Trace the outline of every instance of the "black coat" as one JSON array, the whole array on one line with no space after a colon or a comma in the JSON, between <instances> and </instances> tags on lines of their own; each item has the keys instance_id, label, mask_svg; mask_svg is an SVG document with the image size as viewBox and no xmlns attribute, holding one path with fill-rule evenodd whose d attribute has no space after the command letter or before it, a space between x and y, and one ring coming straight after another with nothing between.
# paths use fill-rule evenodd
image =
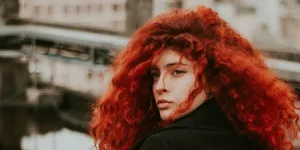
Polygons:
<instances>
[{"instance_id":1,"label":"black coat","mask_svg":"<svg viewBox=\"0 0 300 150\"><path fill-rule=\"evenodd\" d=\"M133 146L132 150L260 150L253 141L249 140L246 136L243 136L237 133L216 104L215 100L211 99L200 106L193 112L187 116L180 119L174 122L173 124L166 128L155 131L147 135L142 138Z\"/></svg>"}]
</instances>

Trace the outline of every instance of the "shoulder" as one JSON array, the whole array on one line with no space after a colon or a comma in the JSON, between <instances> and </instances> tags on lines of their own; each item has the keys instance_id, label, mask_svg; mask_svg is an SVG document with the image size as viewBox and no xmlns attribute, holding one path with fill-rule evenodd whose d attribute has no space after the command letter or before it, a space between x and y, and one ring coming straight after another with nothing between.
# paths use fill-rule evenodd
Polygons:
<instances>
[{"instance_id":1,"label":"shoulder","mask_svg":"<svg viewBox=\"0 0 300 150\"><path fill-rule=\"evenodd\" d=\"M195 149L199 150L216 149L222 149L226 150L233 149L242 149L246 150L259 149L255 146L254 148L253 142L249 141L247 137L239 135L235 132L231 131L210 131L206 130L188 129L177 129L175 130L165 130L157 132L148 136L140 145L142 146L137 150L153 150L157 149L164 150L176 150L187 149L191 150Z\"/></svg>"},{"instance_id":2,"label":"shoulder","mask_svg":"<svg viewBox=\"0 0 300 150\"><path fill-rule=\"evenodd\" d=\"M175 130L164 130L148 136L141 146L142 147L138 150L152 150L156 149L165 150L175 150L188 149L192 149L196 147L199 149L199 144L195 138L195 136L188 130L190 129L177 129Z\"/></svg>"},{"instance_id":3,"label":"shoulder","mask_svg":"<svg viewBox=\"0 0 300 150\"><path fill-rule=\"evenodd\" d=\"M157 149L164 150L171 150L167 142L164 141L163 138L156 134L154 134L147 137L147 138L141 145L140 147L135 149L136 150L153 150Z\"/></svg>"}]
</instances>

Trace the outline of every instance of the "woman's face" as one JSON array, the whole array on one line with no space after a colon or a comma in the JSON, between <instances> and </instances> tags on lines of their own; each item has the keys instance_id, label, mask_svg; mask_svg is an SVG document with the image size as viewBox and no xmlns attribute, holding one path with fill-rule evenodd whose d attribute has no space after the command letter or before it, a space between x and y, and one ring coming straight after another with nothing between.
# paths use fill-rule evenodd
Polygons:
<instances>
[{"instance_id":1,"label":"woman's face","mask_svg":"<svg viewBox=\"0 0 300 150\"><path fill-rule=\"evenodd\" d=\"M177 109L179 105L187 99L191 91L195 89L195 85L196 77L194 73L194 67L193 62L183 57L180 62L180 54L171 49L165 49L160 55L155 57L152 63L151 68L151 73L153 80L153 86L152 88L155 99L156 105L159 111L162 120L168 120L170 115ZM202 92L198 94L195 98L191 107L183 113L176 115L174 119L177 119L186 115L193 111L207 99L206 93L202 89Z\"/></svg>"}]
</instances>

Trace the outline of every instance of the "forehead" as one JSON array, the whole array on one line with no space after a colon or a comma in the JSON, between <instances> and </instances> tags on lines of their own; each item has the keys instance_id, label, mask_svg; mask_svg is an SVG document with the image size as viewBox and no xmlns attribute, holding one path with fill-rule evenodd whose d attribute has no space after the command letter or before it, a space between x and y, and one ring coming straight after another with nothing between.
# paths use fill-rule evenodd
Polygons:
<instances>
[{"instance_id":1,"label":"forehead","mask_svg":"<svg viewBox=\"0 0 300 150\"><path fill-rule=\"evenodd\" d=\"M183 56L179 55L181 54L172 49L163 49L161 53L153 58L151 65L152 66L159 66L172 63L180 63L178 62L189 65L190 64L192 64L192 62L187 59Z\"/></svg>"}]
</instances>

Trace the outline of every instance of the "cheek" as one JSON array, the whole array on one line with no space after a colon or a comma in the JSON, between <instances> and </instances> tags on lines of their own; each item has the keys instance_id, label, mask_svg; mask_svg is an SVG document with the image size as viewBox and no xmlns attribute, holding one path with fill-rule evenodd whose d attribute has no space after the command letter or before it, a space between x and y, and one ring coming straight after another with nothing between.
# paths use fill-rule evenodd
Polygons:
<instances>
[{"instance_id":1,"label":"cheek","mask_svg":"<svg viewBox=\"0 0 300 150\"><path fill-rule=\"evenodd\" d=\"M152 92L155 97L157 95L157 91L155 89L155 84L153 84L152 87Z\"/></svg>"},{"instance_id":2,"label":"cheek","mask_svg":"<svg viewBox=\"0 0 300 150\"><path fill-rule=\"evenodd\" d=\"M194 75L188 75L190 76L185 76L185 77L177 81L175 85L173 86L175 94L174 92L175 95L176 92L176 97L178 97L178 100L182 101L186 100L186 99L189 95L191 90L192 90L196 87L194 86L195 82L195 78Z\"/></svg>"}]
</instances>

